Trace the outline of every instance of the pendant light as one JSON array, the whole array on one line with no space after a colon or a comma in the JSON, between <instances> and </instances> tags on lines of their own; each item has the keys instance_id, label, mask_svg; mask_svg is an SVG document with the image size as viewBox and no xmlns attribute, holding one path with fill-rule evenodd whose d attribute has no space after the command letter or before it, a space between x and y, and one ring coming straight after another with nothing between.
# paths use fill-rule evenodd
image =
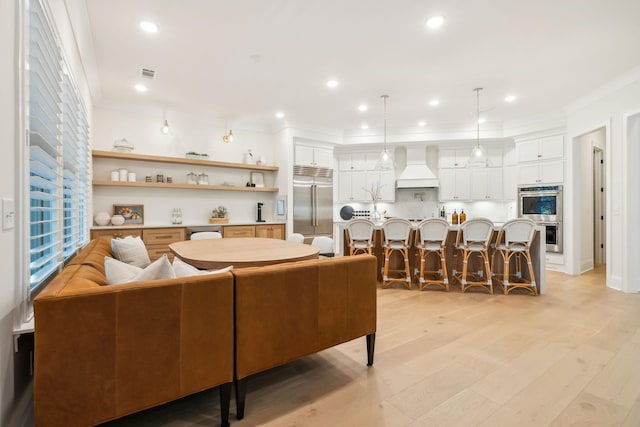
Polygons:
<instances>
[{"instance_id":1,"label":"pendant light","mask_svg":"<svg viewBox=\"0 0 640 427\"><path fill-rule=\"evenodd\" d=\"M168 121L165 119L163 124L161 128L161 132L166 135L169 134L170 129L169 126Z\"/></svg>"},{"instance_id":2,"label":"pendant light","mask_svg":"<svg viewBox=\"0 0 640 427\"><path fill-rule=\"evenodd\" d=\"M480 144L480 91L484 89L480 87L474 89L474 92L476 92L477 104L477 118L476 116L477 133L476 144L471 151L468 163L469 166L487 166L487 162L486 151L484 147Z\"/></svg>"},{"instance_id":3,"label":"pendant light","mask_svg":"<svg viewBox=\"0 0 640 427\"><path fill-rule=\"evenodd\" d=\"M228 143L229 142L233 142L234 138L234 136L231 129L229 129L229 133L224 135L222 139L223 139L223 141Z\"/></svg>"},{"instance_id":4,"label":"pendant light","mask_svg":"<svg viewBox=\"0 0 640 427\"><path fill-rule=\"evenodd\" d=\"M386 109L387 99L390 97L387 95L380 95L383 100L383 108L384 116L383 114L384 125L383 129L384 141L384 146L383 150L380 155L380 158L376 166L376 170L392 170L394 166L393 160L391 154L387 148L387 126Z\"/></svg>"}]
</instances>

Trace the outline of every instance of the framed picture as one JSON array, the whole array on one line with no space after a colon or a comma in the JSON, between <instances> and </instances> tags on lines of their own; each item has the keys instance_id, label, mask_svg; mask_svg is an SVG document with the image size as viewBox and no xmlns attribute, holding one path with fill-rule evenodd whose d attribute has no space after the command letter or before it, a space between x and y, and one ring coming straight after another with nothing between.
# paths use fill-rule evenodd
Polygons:
<instances>
[{"instance_id":1,"label":"framed picture","mask_svg":"<svg viewBox=\"0 0 640 427\"><path fill-rule=\"evenodd\" d=\"M259 187L264 187L264 177L262 172L251 172L250 175L250 179L252 186Z\"/></svg>"},{"instance_id":2,"label":"framed picture","mask_svg":"<svg viewBox=\"0 0 640 427\"><path fill-rule=\"evenodd\" d=\"M144 205L140 204L113 204L113 215L122 215L125 220L124 225L142 225L144 222Z\"/></svg>"}]
</instances>

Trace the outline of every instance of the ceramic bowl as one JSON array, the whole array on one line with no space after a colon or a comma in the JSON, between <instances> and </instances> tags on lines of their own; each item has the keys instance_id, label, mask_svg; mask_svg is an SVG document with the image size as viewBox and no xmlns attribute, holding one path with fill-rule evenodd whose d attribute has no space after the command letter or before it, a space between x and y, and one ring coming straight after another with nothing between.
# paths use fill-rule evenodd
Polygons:
<instances>
[{"instance_id":1,"label":"ceramic bowl","mask_svg":"<svg viewBox=\"0 0 640 427\"><path fill-rule=\"evenodd\" d=\"M121 215L115 215L111 217L111 221L112 225L119 226L124 224L125 220L125 218Z\"/></svg>"}]
</instances>

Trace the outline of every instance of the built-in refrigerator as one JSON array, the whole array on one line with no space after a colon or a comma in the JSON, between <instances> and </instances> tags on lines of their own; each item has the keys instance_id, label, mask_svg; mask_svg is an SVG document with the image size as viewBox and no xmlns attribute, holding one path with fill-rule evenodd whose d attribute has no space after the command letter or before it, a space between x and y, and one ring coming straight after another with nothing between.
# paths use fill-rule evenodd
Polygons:
<instances>
[{"instance_id":1,"label":"built-in refrigerator","mask_svg":"<svg viewBox=\"0 0 640 427\"><path fill-rule=\"evenodd\" d=\"M294 169L293 192L293 232L302 234L307 238L318 236L324 236L333 237L333 170L328 168L295 165Z\"/></svg>"}]
</instances>

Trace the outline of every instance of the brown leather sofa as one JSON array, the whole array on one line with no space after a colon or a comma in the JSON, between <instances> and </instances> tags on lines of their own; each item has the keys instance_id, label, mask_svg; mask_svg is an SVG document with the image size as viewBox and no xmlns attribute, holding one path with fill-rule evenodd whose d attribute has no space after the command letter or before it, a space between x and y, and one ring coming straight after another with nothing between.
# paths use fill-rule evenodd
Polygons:
<instances>
[{"instance_id":1,"label":"brown leather sofa","mask_svg":"<svg viewBox=\"0 0 640 427\"><path fill-rule=\"evenodd\" d=\"M89 243L35 299L35 369L34 378L35 421L37 426L86 426L100 423L171 401L190 394L220 385L221 418L223 426L228 424L231 383L235 378L237 415L240 420L244 415L246 381L250 375L359 337L366 336L368 365L372 365L376 326L376 258L369 255L314 260L235 270L231 273L107 286L104 273L104 256L112 256L109 239L98 239Z\"/></svg>"},{"instance_id":2,"label":"brown leather sofa","mask_svg":"<svg viewBox=\"0 0 640 427\"><path fill-rule=\"evenodd\" d=\"M360 255L349 257L331 258L273 265L264 267L233 270L235 281L235 316L236 356L235 361L237 417L242 420L244 413L247 378L251 375L353 339L366 335L368 366L373 364L376 323L376 257L369 255Z\"/></svg>"},{"instance_id":3,"label":"brown leather sofa","mask_svg":"<svg viewBox=\"0 0 640 427\"><path fill-rule=\"evenodd\" d=\"M35 355L34 390L35 420L37 426L87 426L100 423L177 399L184 396L220 385L221 421L227 426L233 370L233 276L229 273L157 281L105 286L104 257L111 256L110 240L98 239L89 243L34 300L35 318Z\"/></svg>"}]
</instances>

